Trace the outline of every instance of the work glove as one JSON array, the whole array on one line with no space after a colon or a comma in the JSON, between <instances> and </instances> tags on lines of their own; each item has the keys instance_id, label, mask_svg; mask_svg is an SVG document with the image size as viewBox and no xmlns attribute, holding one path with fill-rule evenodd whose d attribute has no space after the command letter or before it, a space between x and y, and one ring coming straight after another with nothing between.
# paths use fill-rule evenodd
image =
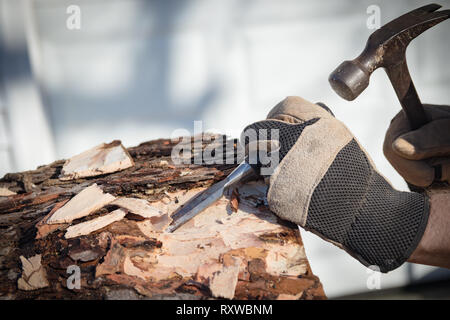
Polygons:
<instances>
[{"instance_id":1,"label":"work glove","mask_svg":"<svg viewBox=\"0 0 450 320\"><path fill-rule=\"evenodd\" d=\"M255 158L250 155L257 152L252 146L259 146L258 141L262 141L265 146L267 141L278 140L268 145L278 145L280 149L269 152L278 153L277 157L265 157L279 160L279 164L258 164L261 169L271 166L275 168L270 176L267 198L270 209L281 218L297 224L345 250L366 266L377 266L381 272L387 272L396 268L406 261L417 246L423 234L427 222L429 210L428 199L420 193L396 191L390 184L376 169L371 159L345 125L334 117L330 110L324 104L313 104L299 97L288 97L273 108L265 120L254 123L245 128L240 139L245 145L249 154L247 159Z\"/></svg>"},{"instance_id":2,"label":"work glove","mask_svg":"<svg viewBox=\"0 0 450 320\"><path fill-rule=\"evenodd\" d=\"M416 130L411 130L408 120L404 112L400 111L392 120L386 134L383 149L385 156L392 165L409 184L420 187L426 187L430 185L435 181L450 182L450 106L438 105L424 105L425 112L430 120L427 124Z\"/></svg>"}]
</instances>

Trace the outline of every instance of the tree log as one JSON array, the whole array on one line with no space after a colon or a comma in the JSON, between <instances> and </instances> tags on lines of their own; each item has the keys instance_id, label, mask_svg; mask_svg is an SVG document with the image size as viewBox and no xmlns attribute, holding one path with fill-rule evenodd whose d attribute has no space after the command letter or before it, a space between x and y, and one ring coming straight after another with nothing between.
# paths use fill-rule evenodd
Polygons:
<instances>
[{"instance_id":1,"label":"tree log","mask_svg":"<svg viewBox=\"0 0 450 320\"><path fill-rule=\"evenodd\" d=\"M236 165L174 164L171 159L172 148L181 141L162 139L143 143L127 150L132 160L128 161L124 169L116 171L110 166L96 174L82 177L63 171L64 159L31 171L6 174L0 181L0 254L0 299L205 299L211 298L258 299L324 299L325 295L319 280L311 271L297 227L280 220L270 212L265 201L266 187L262 181L253 181L239 186L231 195L227 195L173 233L163 232L172 212L197 193L226 177ZM72 161L69 167L75 167L87 157L83 155ZM220 143L226 143L222 136L213 136ZM117 146L121 142L102 146ZM191 138L192 144L200 138Z\"/></svg>"}]
</instances>

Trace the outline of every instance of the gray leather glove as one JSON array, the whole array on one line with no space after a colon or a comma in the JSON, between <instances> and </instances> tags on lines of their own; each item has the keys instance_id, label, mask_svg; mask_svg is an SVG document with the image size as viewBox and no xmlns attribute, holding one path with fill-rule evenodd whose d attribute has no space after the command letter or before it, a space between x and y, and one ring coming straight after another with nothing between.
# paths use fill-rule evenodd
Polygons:
<instances>
[{"instance_id":1,"label":"gray leather glove","mask_svg":"<svg viewBox=\"0 0 450 320\"><path fill-rule=\"evenodd\" d=\"M268 141L277 140L280 148L277 152L279 161L270 177L270 184L267 197L271 210L281 218L297 224L345 250L366 266L377 265L383 273L396 268L406 261L417 246L426 226L429 211L428 200L424 195L412 192L401 192L394 189L389 183L376 169L371 159L343 123L336 119L326 106L311 103L299 97L288 97L271 110L266 120L254 123L244 129L241 140L251 152L255 152L250 146L259 144L251 142L262 140Z\"/></svg>"},{"instance_id":2,"label":"gray leather glove","mask_svg":"<svg viewBox=\"0 0 450 320\"><path fill-rule=\"evenodd\" d=\"M427 187L434 181L450 182L450 106L442 105L423 105L430 122L416 130L412 131L405 114L402 110L393 118L386 134L383 149L384 153L386 157L392 165L407 182L415 186L422 187Z\"/></svg>"}]
</instances>

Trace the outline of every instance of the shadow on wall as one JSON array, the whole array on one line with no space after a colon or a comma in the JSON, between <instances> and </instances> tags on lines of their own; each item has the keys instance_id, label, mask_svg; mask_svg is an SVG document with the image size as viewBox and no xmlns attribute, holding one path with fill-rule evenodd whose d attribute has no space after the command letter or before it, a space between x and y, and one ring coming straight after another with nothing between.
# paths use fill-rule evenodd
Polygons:
<instances>
[{"instance_id":1,"label":"shadow on wall","mask_svg":"<svg viewBox=\"0 0 450 320\"><path fill-rule=\"evenodd\" d=\"M337 5L327 0L323 12L317 12L317 6L304 1L299 5L293 2L286 3L297 10L289 13L274 2L265 3L258 1L209 2L205 1L110 1L106 11L104 1L78 1L82 9L82 29L77 31L59 30L55 26L64 24L63 18L67 17L64 5L44 6L38 10L45 62L49 67L46 87L52 116L51 120L59 156L67 156L81 150L82 141L69 146L64 144L89 131L96 143L115 138L122 138L125 144L133 144L158 136L167 135L176 128L192 129L194 120L202 119L218 106L225 109L228 101L234 101L229 96L230 79L226 75L226 61L221 61L221 57L227 57L237 33L241 39L245 36L242 26L254 23L261 25L266 23L276 25L277 10L282 10L281 15L288 15L288 20L299 20L310 12L312 23L315 16L323 20L322 15L338 15L355 5L352 1L345 1ZM244 70L232 70L252 80L250 64L243 64ZM274 8L267 20L261 20L260 6L267 11L267 6ZM295 80L302 83L299 88L312 86L306 75ZM281 98L294 92L285 89ZM276 65L281 62L269 60L264 63ZM364 18L365 7L361 4L361 11ZM251 85L246 95L252 96ZM325 35L304 35L310 37L321 37ZM298 64L305 63L300 55ZM107 85L115 81L121 85ZM135 135L124 130L136 131ZM92 70L99 70L99 74L95 74ZM276 83L282 79L273 79Z\"/></svg>"},{"instance_id":2,"label":"shadow on wall","mask_svg":"<svg viewBox=\"0 0 450 320\"><path fill-rule=\"evenodd\" d=\"M14 165L17 161L13 151L13 146L12 133L9 114L6 102L6 81L19 83L24 79L30 76L31 72L31 68L26 47L17 47L13 49L9 49L4 46L1 38L2 36L0 32L0 125L4 125L0 129L0 178L3 174L15 169Z\"/></svg>"},{"instance_id":3,"label":"shadow on wall","mask_svg":"<svg viewBox=\"0 0 450 320\"><path fill-rule=\"evenodd\" d=\"M138 21L149 21L129 28L130 22L124 22L124 28L117 27L119 34L108 34L106 22L103 26L101 18L94 26L85 21L90 16L101 16L100 7L83 3L84 22L87 26L85 31L81 28L79 36L74 36L73 43L64 48L62 44L49 44L58 46L60 60L55 62L62 71L61 77L63 84L47 85L48 94L50 105L53 130L56 136L56 147L66 156L69 152L67 147L63 145L65 140L57 135L65 136L80 130L92 128L101 131L110 129L111 134L118 134L115 130L123 124L130 124L137 130L146 130L154 136L155 128L151 127L192 128L194 120L202 119L204 113L220 94L221 86L219 78L207 73L206 86L196 95L190 95L185 99L173 98L173 53L177 50L175 41L168 36L191 2L185 1L138 1L133 9L134 19ZM101 54L105 54L129 60L116 65L107 61L116 61L105 56L105 68L113 69L104 71L105 76L121 74L121 68L130 68L125 73L126 80L120 81L120 87L107 88L109 79L99 78L99 83L94 83L88 78L83 80L82 70L89 71L89 66L96 61L102 63ZM74 59L73 63L77 64L81 71L74 70L75 66L66 66L69 61L64 59ZM65 51L73 49L73 54L79 54L78 58ZM106 33L106 37L96 35L99 29L101 33ZM66 30L61 33L70 36L71 31ZM103 139L108 139L108 133L103 132ZM94 88L86 90L86 82ZM140 142L150 138L141 137ZM68 70L68 76L63 73Z\"/></svg>"}]
</instances>

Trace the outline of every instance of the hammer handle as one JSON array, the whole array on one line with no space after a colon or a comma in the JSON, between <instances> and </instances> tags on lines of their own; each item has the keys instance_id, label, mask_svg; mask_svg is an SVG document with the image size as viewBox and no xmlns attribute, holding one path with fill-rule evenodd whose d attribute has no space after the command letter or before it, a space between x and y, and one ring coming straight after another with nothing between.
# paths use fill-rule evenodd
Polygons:
<instances>
[{"instance_id":1,"label":"hammer handle","mask_svg":"<svg viewBox=\"0 0 450 320\"><path fill-rule=\"evenodd\" d=\"M428 122L428 119L409 73L405 58L398 63L399 64L388 66L390 67L385 68L387 74L390 79L402 107L407 116L412 130L415 130L421 127Z\"/></svg>"}]
</instances>

